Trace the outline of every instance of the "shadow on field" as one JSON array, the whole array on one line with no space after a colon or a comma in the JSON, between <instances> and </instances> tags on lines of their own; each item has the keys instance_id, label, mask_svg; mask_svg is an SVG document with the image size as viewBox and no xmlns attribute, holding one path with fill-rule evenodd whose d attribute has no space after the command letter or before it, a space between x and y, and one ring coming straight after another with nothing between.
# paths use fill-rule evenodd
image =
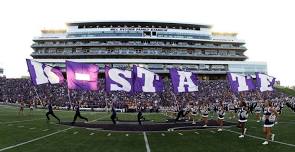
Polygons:
<instances>
[{"instance_id":1,"label":"shadow on field","mask_svg":"<svg viewBox=\"0 0 295 152\"><path fill-rule=\"evenodd\" d=\"M74 126L78 127L91 128L99 130L112 131L128 131L133 132L133 131L137 132L142 131L163 131L184 130L202 129L211 128L215 128L219 127L219 125L216 120L209 120L207 126L208 127L203 127L204 123L202 122L195 122L197 123L193 125L191 121L187 122L183 121L179 121L176 123L172 120L167 120L167 122L161 123L154 122L148 121L143 122L141 126L135 121L118 121L116 125L112 124L111 122L103 121L92 123L77 122L73 125L69 122L63 122L60 124ZM225 128L227 127L236 126L236 123L224 122L224 126Z\"/></svg>"}]
</instances>

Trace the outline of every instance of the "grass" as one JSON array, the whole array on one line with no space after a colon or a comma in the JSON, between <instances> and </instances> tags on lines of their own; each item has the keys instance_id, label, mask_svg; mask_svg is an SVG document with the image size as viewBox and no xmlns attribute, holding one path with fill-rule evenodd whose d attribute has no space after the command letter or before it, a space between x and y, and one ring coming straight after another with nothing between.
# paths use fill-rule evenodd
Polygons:
<instances>
[{"instance_id":1,"label":"grass","mask_svg":"<svg viewBox=\"0 0 295 152\"><path fill-rule=\"evenodd\" d=\"M286 94L291 96L295 96L295 90L285 87L276 87L276 89L280 92L282 92Z\"/></svg>"},{"instance_id":2,"label":"grass","mask_svg":"<svg viewBox=\"0 0 295 152\"><path fill-rule=\"evenodd\" d=\"M106 152L143 152L147 151L143 135L142 133L122 132L114 132L91 130L84 128L72 128L66 126L55 124L56 120L52 118L50 123L45 120L45 110L36 109L31 113L26 108L23 116L18 116L17 112L18 108L10 106L4 106L0 105L0 151L4 148L28 141L40 137L65 129L70 128L68 130L60 132L42 139L3 151L12 152L21 152L26 151L35 152L60 152L70 151L73 152L95 152L99 151ZM226 131L218 132L214 129L202 130L166 132L148 132L147 136L150 148L152 152L190 152L194 151L215 152L225 151L244 152L267 152L272 151L289 152L294 151L294 147L284 145L276 143L272 143L266 146L262 145L263 140L256 139L248 137L244 139L238 139L238 134ZM273 132L277 135L275 140L295 145L295 113L286 108L280 119L279 124L274 127ZM255 122L254 116L250 116L247 126L248 129L247 134L259 137L263 137L262 130L262 124ZM109 120L110 113L86 112L81 112L81 114L89 118L89 120ZM75 112L69 111L56 111L56 115L60 117L63 121L71 121ZM161 122L165 121L167 117L162 114L152 114L144 113L145 119L153 120L157 122ZM119 120L136 120L136 114L130 113L125 114L118 113ZM239 131L239 128L234 127L229 129L235 131ZM215 132L209 132L213 130Z\"/></svg>"}]
</instances>

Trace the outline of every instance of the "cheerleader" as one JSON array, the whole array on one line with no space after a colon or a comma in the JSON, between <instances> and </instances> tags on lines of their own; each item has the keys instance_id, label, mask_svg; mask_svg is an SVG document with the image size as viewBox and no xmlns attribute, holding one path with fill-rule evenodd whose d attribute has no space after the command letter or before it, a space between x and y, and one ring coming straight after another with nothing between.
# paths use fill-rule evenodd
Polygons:
<instances>
[{"instance_id":1,"label":"cheerleader","mask_svg":"<svg viewBox=\"0 0 295 152\"><path fill-rule=\"evenodd\" d=\"M230 103L228 104L229 114L230 115L229 118L230 120L235 118L235 107L234 103Z\"/></svg>"},{"instance_id":2,"label":"cheerleader","mask_svg":"<svg viewBox=\"0 0 295 152\"><path fill-rule=\"evenodd\" d=\"M23 117L24 114L23 113L25 105L23 100L22 102L21 100L20 105L20 107L18 113L19 117L21 114Z\"/></svg>"},{"instance_id":3,"label":"cheerleader","mask_svg":"<svg viewBox=\"0 0 295 152\"><path fill-rule=\"evenodd\" d=\"M217 113L218 117L218 122L220 126L221 127L217 130L219 131L223 131L223 124L225 112L222 102L220 102L220 107L219 105Z\"/></svg>"},{"instance_id":4,"label":"cheerleader","mask_svg":"<svg viewBox=\"0 0 295 152\"><path fill-rule=\"evenodd\" d=\"M274 126L274 122L277 120L278 114L276 110L272 107L272 103L269 101L265 101L265 105L263 118L264 122L263 130L264 136L265 134L266 141L261 144L266 145L267 145L271 137L272 142L273 140L274 142L274 138L275 134L272 134L272 127Z\"/></svg>"},{"instance_id":5,"label":"cheerleader","mask_svg":"<svg viewBox=\"0 0 295 152\"><path fill-rule=\"evenodd\" d=\"M30 112L32 112L34 107L33 104L35 102L31 101L33 102L30 102L29 106L30 110Z\"/></svg>"},{"instance_id":6,"label":"cheerleader","mask_svg":"<svg viewBox=\"0 0 295 152\"><path fill-rule=\"evenodd\" d=\"M203 122L204 120L204 126L202 127L207 127L208 121L209 110L208 112L209 108L208 105L204 104L203 105L201 108L202 120Z\"/></svg>"},{"instance_id":7,"label":"cheerleader","mask_svg":"<svg viewBox=\"0 0 295 152\"><path fill-rule=\"evenodd\" d=\"M257 103L257 104L254 110L255 110L256 120L256 122L260 122L261 118L260 114L261 114L262 111L262 107L261 103Z\"/></svg>"},{"instance_id":8,"label":"cheerleader","mask_svg":"<svg viewBox=\"0 0 295 152\"><path fill-rule=\"evenodd\" d=\"M196 124L196 121L195 120L198 114L198 107L196 105L191 109L192 113L192 116L193 120L192 124Z\"/></svg>"},{"instance_id":9,"label":"cheerleader","mask_svg":"<svg viewBox=\"0 0 295 152\"><path fill-rule=\"evenodd\" d=\"M187 105L187 107L185 109L184 118L185 116L185 121L190 121L191 119L192 114L191 116L192 113L192 110L191 105Z\"/></svg>"},{"instance_id":10,"label":"cheerleader","mask_svg":"<svg viewBox=\"0 0 295 152\"><path fill-rule=\"evenodd\" d=\"M238 110L239 124L240 128L241 126L241 136L240 134L239 138L244 138L245 132L246 134L246 130L245 126L247 121L248 115L248 110L247 105L245 101L241 101L239 104L240 109Z\"/></svg>"},{"instance_id":11,"label":"cheerleader","mask_svg":"<svg viewBox=\"0 0 295 152\"><path fill-rule=\"evenodd\" d=\"M284 103L282 101L280 104L280 115L281 115L284 107Z\"/></svg>"},{"instance_id":12,"label":"cheerleader","mask_svg":"<svg viewBox=\"0 0 295 152\"><path fill-rule=\"evenodd\" d=\"M282 110L281 105L280 103L277 103L275 107L275 109L280 116L281 114L281 108Z\"/></svg>"}]
</instances>

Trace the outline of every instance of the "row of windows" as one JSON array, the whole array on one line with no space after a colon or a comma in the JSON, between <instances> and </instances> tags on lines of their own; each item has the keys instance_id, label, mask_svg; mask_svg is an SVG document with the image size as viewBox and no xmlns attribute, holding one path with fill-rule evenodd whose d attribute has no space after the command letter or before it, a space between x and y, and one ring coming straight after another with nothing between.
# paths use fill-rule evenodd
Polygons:
<instances>
[{"instance_id":1,"label":"row of windows","mask_svg":"<svg viewBox=\"0 0 295 152\"><path fill-rule=\"evenodd\" d=\"M195 30L200 30L200 27L196 26L192 27L174 26L162 25L142 25L136 24L129 26L131 25L127 25L121 24L123 25L116 25L118 24L114 25L110 24L106 25L88 24L83 25L82 23L82 25L78 25L78 29L99 28L157 28L174 29L178 29Z\"/></svg>"},{"instance_id":2,"label":"row of windows","mask_svg":"<svg viewBox=\"0 0 295 152\"><path fill-rule=\"evenodd\" d=\"M210 64L197 64L193 65L175 64L107 64L110 67L126 69L131 69L133 65L135 65L146 68L152 70L163 70L168 71L170 67L171 68L176 68L189 71L223 71L223 72L227 71L240 73L249 74L253 74L256 72L262 72L267 73L267 67L266 65L248 64L231 64L227 65L217 64L218 65ZM53 66L58 66L62 68L66 67L65 66L64 64L61 64L47 63ZM100 69L104 69L104 68L106 64L97 64L98 65Z\"/></svg>"},{"instance_id":3,"label":"row of windows","mask_svg":"<svg viewBox=\"0 0 295 152\"><path fill-rule=\"evenodd\" d=\"M146 69L155 70L169 70L169 68L176 68L189 71L226 71L228 70L228 66L226 65L209 65L205 64L187 65L183 65L175 64L171 65L163 64L107 64L110 67L124 69L129 69L129 70L135 65L146 68ZM51 64L49 65L61 67L65 67L65 65L63 64ZM96 64L98 65L100 69L104 69L105 65L105 64Z\"/></svg>"},{"instance_id":4,"label":"row of windows","mask_svg":"<svg viewBox=\"0 0 295 152\"><path fill-rule=\"evenodd\" d=\"M262 72L267 73L267 66L265 65L261 65L245 64L241 65L237 64L231 64L233 65L229 65L229 70L233 72L242 73L257 72Z\"/></svg>"},{"instance_id":5,"label":"row of windows","mask_svg":"<svg viewBox=\"0 0 295 152\"><path fill-rule=\"evenodd\" d=\"M191 47L210 48L244 48L244 47L237 44L221 44L215 43L215 44L207 43L203 43L183 42L173 42L153 41L96 41L80 42L82 41L74 42L66 42L52 41L48 41L46 42L41 42L33 44L33 46L79 46L117 46L115 45L124 46L159 46L184 47Z\"/></svg>"},{"instance_id":6,"label":"row of windows","mask_svg":"<svg viewBox=\"0 0 295 152\"><path fill-rule=\"evenodd\" d=\"M68 37L70 38L79 37L142 37L142 33L94 33L90 34L68 34L67 38Z\"/></svg>"},{"instance_id":7,"label":"row of windows","mask_svg":"<svg viewBox=\"0 0 295 152\"><path fill-rule=\"evenodd\" d=\"M34 52L37 54L71 54L75 53L92 54L112 54L119 55L117 54L126 55L134 55L138 54L149 55L177 55L192 56L190 55L197 56L211 56L244 56L244 54L240 52L231 50L191 50L183 49L175 50L171 49L169 50L153 48L140 49L126 48L105 49L94 48L90 49L75 48L75 49L68 48L64 49L58 49L50 48L48 49L39 49Z\"/></svg>"},{"instance_id":8,"label":"row of windows","mask_svg":"<svg viewBox=\"0 0 295 152\"><path fill-rule=\"evenodd\" d=\"M103 31L101 32L91 32L75 33L71 33L67 34L67 37L71 38L78 37L159 37L176 38L195 39L210 39L211 37L207 35L203 35L184 33L162 33L164 32L159 33L147 31L148 32L141 32L135 31L137 32L129 31Z\"/></svg>"},{"instance_id":9,"label":"row of windows","mask_svg":"<svg viewBox=\"0 0 295 152\"><path fill-rule=\"evenodd\" d=\"M210 36L195 35L187 35L173 34L160 34L156 35L159 37L170 38L178 38L193 39L210 39Z\"/></svg>"}]
</instances>

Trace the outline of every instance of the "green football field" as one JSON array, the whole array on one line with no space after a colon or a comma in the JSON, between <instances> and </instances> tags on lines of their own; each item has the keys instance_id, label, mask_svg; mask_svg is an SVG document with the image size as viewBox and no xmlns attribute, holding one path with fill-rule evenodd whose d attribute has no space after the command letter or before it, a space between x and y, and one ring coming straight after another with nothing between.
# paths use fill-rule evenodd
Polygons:
<instances>
[{"instance_id":1,"label":"green football field","mask_svg":"<svg viewBox=\"0 0 295 152\"><path fill-rule=\"evenodd\" d=\"M273 133L276 133L275 142L272 142L268 145L262 145L263 139L262 128L262 124L256 122L251 115L247 124L247 136L243 139L238 138L239 133L239 128L234 127L227 129L222 132L217 132L217 129L203 129L187 131L161 132L120 132L102 131L85 128L78 128L56 124L56 121L53 117L50 122L46 121L45 116L46 110L40 109L36 109L31 113L26 108L23 116L18 116L18 107L0 105L0 151L13 152L11 151L28 152L34 151L39 152L73 152L127 152L135 151L138 152L144 152L148 151L157 152L191 152L195 151L210 152L227 152L231 151L236 152L268 152L272 151L283 152L295 152L295 113L286 108L280 117L279 122L273 129ZM81 112L81 114L89 118L90 123L98 123L102 120L109 120L110 114L99 112ZM75 112L69 111L55 111L56 115L60 117L63 121L71 121ZM151 114L145 113L144 115L147 119L159 122L165 121L167 117L162 114ZM125 114L118 113L119 120L136 120L136 114Z\"/></svg>"}]
</instances>

